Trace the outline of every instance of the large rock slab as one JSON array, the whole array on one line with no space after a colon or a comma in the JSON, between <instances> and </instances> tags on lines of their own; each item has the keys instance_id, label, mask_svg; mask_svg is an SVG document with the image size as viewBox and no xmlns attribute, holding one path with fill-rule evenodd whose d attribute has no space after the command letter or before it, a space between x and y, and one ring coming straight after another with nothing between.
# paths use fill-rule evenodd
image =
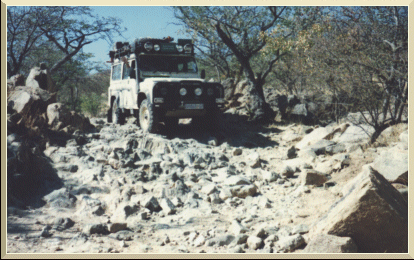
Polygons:
<instances>
[{"instance_id":1,"label":"large rock slab","mask_svg":"<svg viewBox=\"0 0 414 260\"><path fill-rule=\"evenodd\" d=\"M408 252L408 207L407 203L399 192L380 174L369 166L364 166L363 170L360 174L344 187L343 192L344 196L334 204L324 217L314 224L311 234L316 235L322 233L344 237L351 237L357 245L360 253L401 253Z\"/></svg>"},{"instance_id":2,"label":"large rock slab","mask_svg":"<svg viewBox=\"0 0 414 260\"><path fill-rule=\"evenodd\" d=\"M408 151L394 148L382 152L375 160L372 165L372 167L385 177L389 182L394 183L399 183L407 185L408 183Z\"/></svg>"},{"instance_id":3,"label":"large rock slab","mask_svg":"<svg viewBox=\"0 0 414 260\"><path fill-rule=\"evenodd\" d=\"M365 124L366 125L351 125L336 139L333 140L340 143L357 143L366 142L370 140L370 137L375 131L373 127Z\"/></svg>"},{"instance_id":4,"label":"large rock slab","mask_svg":"<svg viewBox=\"0 0 414 260\"><path fill-rule=\"evenodd\" d=\"M139 140L138 148L144 149L149 152L153 154L159 153L163 154L172 151L171 147L168 144L163 138L152 136L146 136Z\"/></svg>"},{"instance_id":5,"label":"large rock slab","mask_svg":"<svg viewBox=\"0 0 414 260\"><path fill-rule=\"evenodd\" d=\"M303 253L357 253L358 249L354 241L349 237L340 237L331 235L323 234L319 234L307 244L306 248L303 251Z\"/></svg>"},{"instance_id":6,"label":"large rock slab","mask_svg":"<svg viewBox=\"0 0 414 260\"><path fill-rule=\"evenodd\" d=\"M11 90L7 99L8 107L13 110L22 115L24 121L27 126L42 126L46 123L46 119L40 116L46 112L47 107L51 102L51 95L46 91L39 88L23 86L19 86Z\"/></svg>"},{"instance_id":7,"label":"large rock slab","mask_svg":"<svg viewBox=\"0 0 414 260\"><path fill-rule=\"evenodd\" d=\"M319 141L323 139L334 131L332 127L321 127L314 129L312 132L304 136L302 140L295 145L295 147L299 149L303 149L304 147L312 145Z\"/></svg>"}]
</instances>

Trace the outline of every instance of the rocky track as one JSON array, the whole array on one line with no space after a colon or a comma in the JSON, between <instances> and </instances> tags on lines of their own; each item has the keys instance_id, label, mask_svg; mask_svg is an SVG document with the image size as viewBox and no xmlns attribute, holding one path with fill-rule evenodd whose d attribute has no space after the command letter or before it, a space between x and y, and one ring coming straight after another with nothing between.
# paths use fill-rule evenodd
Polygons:
<instances>
[{"instance_id":1,"label":"rocky track","mask_svg":"<svg viewBox=\"0 0 414 260\"><path fill-rule=\"evenodd\" d=\"M404 250L404 236L407 223L407 184L397 180L404 179L406 161L399 162L400 169L394 181L377 176L382 169L376 161L384 151L406 154L407 146L404 128L399 139L388 146L364 149L360 144L364 141L357 138L361 133L348 124L316 128L298 125L268 127L234 124L223 132L211 133L183 122L174 133L145 134L131 120L123 126L109 124L103 119L90 119L97 129L94 133L76 134L62 146L48 146L41 156L47 159L60 180L60 184L38 198L34 196L29 208L8 207L7 228L7 249L9 253L235 253L366 252L372 249L369 233L363 238L352 232L343 234L335 233L329 223L348 222L343 219L334 220L340 207L349 208L345 203L361 203L354 192L365 192L363 187L357 191L358 184L377 178L373 188L383 191L372 203L387 201L392 209L387 209L398 222L394 231L387 231L391 238L396 232L403 238L399 245L380 250ZM376 170L366 173L370 180L354 178L368 171L364 164L371 164ZM16 145L19 137L13 134L8 136L8 146ZM364 209L355 206L355 214ZM329 231L337 236L325 235ZM346 186L353 182L353 189ZM361 226L366 220L359 220ZM329 247L322 248L329 241ZM390 201L384 197L394 197ZM358 224L351 227L357 230Z\"/></svg>"}]
</instances>

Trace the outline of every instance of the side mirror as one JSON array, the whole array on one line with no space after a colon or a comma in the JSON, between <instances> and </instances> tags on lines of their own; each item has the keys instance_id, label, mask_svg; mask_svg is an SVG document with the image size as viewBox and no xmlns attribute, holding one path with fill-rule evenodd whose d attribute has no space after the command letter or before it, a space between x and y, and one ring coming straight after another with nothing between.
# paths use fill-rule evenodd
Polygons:
<instances>
[{"instance_id":1,"label":"side mirror","mask_svg":"<svg viewBox=\"0 0 414 260\"><path fill-rule=\"evenodd\" d=\"M205 79L206 75L204 68L202 71L201 69L201 76L200 74L201 78L201 79Z\"/></svg>"}]
</instances>

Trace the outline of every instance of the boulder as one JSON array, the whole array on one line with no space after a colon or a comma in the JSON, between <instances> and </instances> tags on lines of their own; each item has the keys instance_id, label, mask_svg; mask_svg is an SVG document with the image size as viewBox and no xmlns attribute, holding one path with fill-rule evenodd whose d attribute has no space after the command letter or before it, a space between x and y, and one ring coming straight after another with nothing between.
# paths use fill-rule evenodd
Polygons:
<instances>
[{"instance_id":1,"label":"boulder","mask_svg":"<svg viewBox=\"0 0 414 260\"><path fill-rule=\"evenodd\" d=\"M150 152L151 154L162 153L168 153L172 151L172 148L166 143L164 139L160 137L150 136L147 135L140 139L138 144L138 148L140 148Z\"/></svg>"},{"instance_id":2,"label":"boulder","mask_svg":"<svg viewBox=\"0 0 414 260\"><path fill-rule=\"evenodd\" d=\"M254 185L235 185L237 186L232 186L230 190L233 197L246 198L247 196L251 196L255 195L258 191L256 186Z\"/></svg>"},{"instance_id":3,"label":"boulder","mask_svg":"<svg viewBox=\"0 0 414 260\"><path fill-rule=\"evenodd\" d=\"M335 145L335 142L328 140L322 139L311 145L304 148L305 149L311 149L317 155L325 154L326 150L330 148L328 147Z\"/></svg>"},{"instance_id":4,"label":"boulder","mask_svg":"<svg viewBox=\"0 0 414 260\"><path fill-rule=\"evenodd\" d=\"M322 233L344 237L351 237L355 242L360 252L367 253L408 253L408 207L407 203L399 192L380 174L369 166L364 166L362 172L345 186L343 190L343 197L337 201L319 221L315 223L310 234L317 235Z\"/></svg>"},{"instance_id":5,"label":"boulder","mask_svg":"<svg viewBox=\"0 0 414 260\"><path fill-rule=\"evenodd\" d=\"M42 89L28 86L18 86L10 91L9 95L7 99L8 105L8 110L11 109L20 114L24 123L26 127L42 127L47 124L45 114L48 105L52 102L51 95L46 91Z\"/></svg>"},{"instance_id":6,"label":"boulder","mask_svg":"<svg viewBox=\"0 0 414 260\"><path fill-rule=\"evenodd\" d=\"M221 83L224 89L224 98L227 100L231 99L235 91L235 88L236 86L233 78L228 78L221 82Z\"/></svg>"},{"instance_id":7,"label":"boulder","mask_svg":"<svg viewBox=\"0 0 414 260\"><path fill-rule=\"evenodd\" d=\"M207 244L207 246L211 247L215 245L220 246L229 245L235 238L235 236L231 235L223 235L221 236L209 239L206 244Z\"/></svg>"},{"instance_id":8,"label":"boulder","mask_svg":"<svg viewBox=\"0 0 414 260\"><path fill-rule=\"evenodd\" d=\"M372 164L372 167L385 177L389 182L394 183L399 183L407 185L408 183L408 151L404 150L400 150L396 148L393 148L388 150L384 151L376 158Z\"/></svg>"},{"instance_id":9,"label":"boulder","mask_svg":"<svg viewBox=\"0 0 414 260\"><path fill-rule=\"evenodd\" d=\"M56 131L64 129L72 134L75 130L85 131L91 130L94 126L90 123L89 118L85 117L82 115L78 114L73 111L69 111L62 103L51 103L47 108L47 112L48 124L51 128L51 129Z\"/></svg>"},{"instance_id":10,"label":"boulder","mask_svg":"<svg viewBox=\"0 0 414 260\"><path fill-rule=\"evenodd\" d=\"M307 245L303 251L303 253L357 253L358 249L355 243L352 238L348 237L342 237L331 235L323 234L319 234L311 240Z\"/></svg>"},{"instance_id":11,"label":"boulder","mask_svg":"<svg viewBox=\"0 0 414 260\"><path fill-rule=\"evenodd\" d=\"M44 64L41 64L40 67L36 67L32 68L26 80L26 84L25 85L29 87L38 88L42 89L50 93L52 97L50 102L56 102L56 88L51 78L50 74L48 70Z\"/></svg>"},{"instance_id":12,"label":"boulder","mask_svg":"<svg viewBox=\"0 0 414 260\"><path fill-rule=\"evenodd\" d=\"M333 140L339 143L355 143L368 142L370 139L370 137L375 131L373 127L369 125L365 124L360 124L362 125L350 125L338 138Z\"/></svg>"},{"instance_id":13,"label":"boulder","mask_svg":"<svg viewBox=\"0 0 414 260\"><path fill-rule=\"evenodd\" d=\"M249 236L247 239L246 243L250 249L256 250L257 249L263 245L263 240L259 237L253 236Z\"/></svg>"},{"instance_id":14,"label":"boulder","mask_svg":"<svg viewBox=\"0 0 414 260\"><path fill-rule=\"evenodd\" d=\"M306 243L304 238L300 234L296 234L291 236L281 237L279 239L275 244L275 248L278 252L282 252L286 253L287 252L291 252L297 249L302 246Z\"/></svg>"},{"instance_id":15,"label":"boulder","mask_svg":"<svg viewBox=\"0 0 414 260\"><path fill-rule=\"evenodd\" d=\"M51 207L60 208L72 208L74 207L77 200L77 198L73 195L65 188L60 188L62 189L56 190L47 195L43 198Z\"/></svg>"},{"instance_id":16,"label":"boulder","mask_svg":"<svg viewBox=\"0 0 414 260\"><path fill-rule=\"evenodd\" d=\"M11 88L19 86L24 86L25 84L25 80L24 76L20 74L17 74L13 76L8 80L8 84Z\"/></svg>"},{"instance_id":17,"label":"boulder","mask_svg":"<svg viewBox=\"0 0 414 260\"><path fill-rule=\"evenodd\" d=\"M304 172L302 172L300 176L302 185L310 185L321 186L330 179L328 175L318 172L314 170L308 170Z\"/></svg>"},{"instance_id":18,"label":"boulder","mask_svg":"<svg viewBox=\"0 0 414 260\"><path fill-rule=\"evenodd\" d=\"M307 146L312 145L319 141L323 139L334 131L332 127L320 127L313 130L313 131L303 137L302 140L295 145L296 148L301 150L302 149Z\"/></svg>"}]
</instances>

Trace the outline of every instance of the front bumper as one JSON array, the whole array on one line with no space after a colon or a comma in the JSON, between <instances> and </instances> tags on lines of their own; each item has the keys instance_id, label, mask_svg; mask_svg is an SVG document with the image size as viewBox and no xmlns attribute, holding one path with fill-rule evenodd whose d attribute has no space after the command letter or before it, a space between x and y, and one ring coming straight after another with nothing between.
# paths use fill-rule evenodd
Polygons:
<instances>
[{"instance_id":1,"label":"front bumper","mask_svg":"<svg viewBox=\"0 0 414 260\"><path fill-rule=\"evenodd\" d=\"M177 116L181 117L203 115L207 113L208 111L217 110L224 107L223 88L220 84L214 83L188 82L162 82L154 86L153 100L154 108L160 112L164 111L166 116ZM202 88L202 95L196 95L194 91L198 88ZM180 95L180 89L186 88L186 95Z\"/></svg>"}]
</instances>

